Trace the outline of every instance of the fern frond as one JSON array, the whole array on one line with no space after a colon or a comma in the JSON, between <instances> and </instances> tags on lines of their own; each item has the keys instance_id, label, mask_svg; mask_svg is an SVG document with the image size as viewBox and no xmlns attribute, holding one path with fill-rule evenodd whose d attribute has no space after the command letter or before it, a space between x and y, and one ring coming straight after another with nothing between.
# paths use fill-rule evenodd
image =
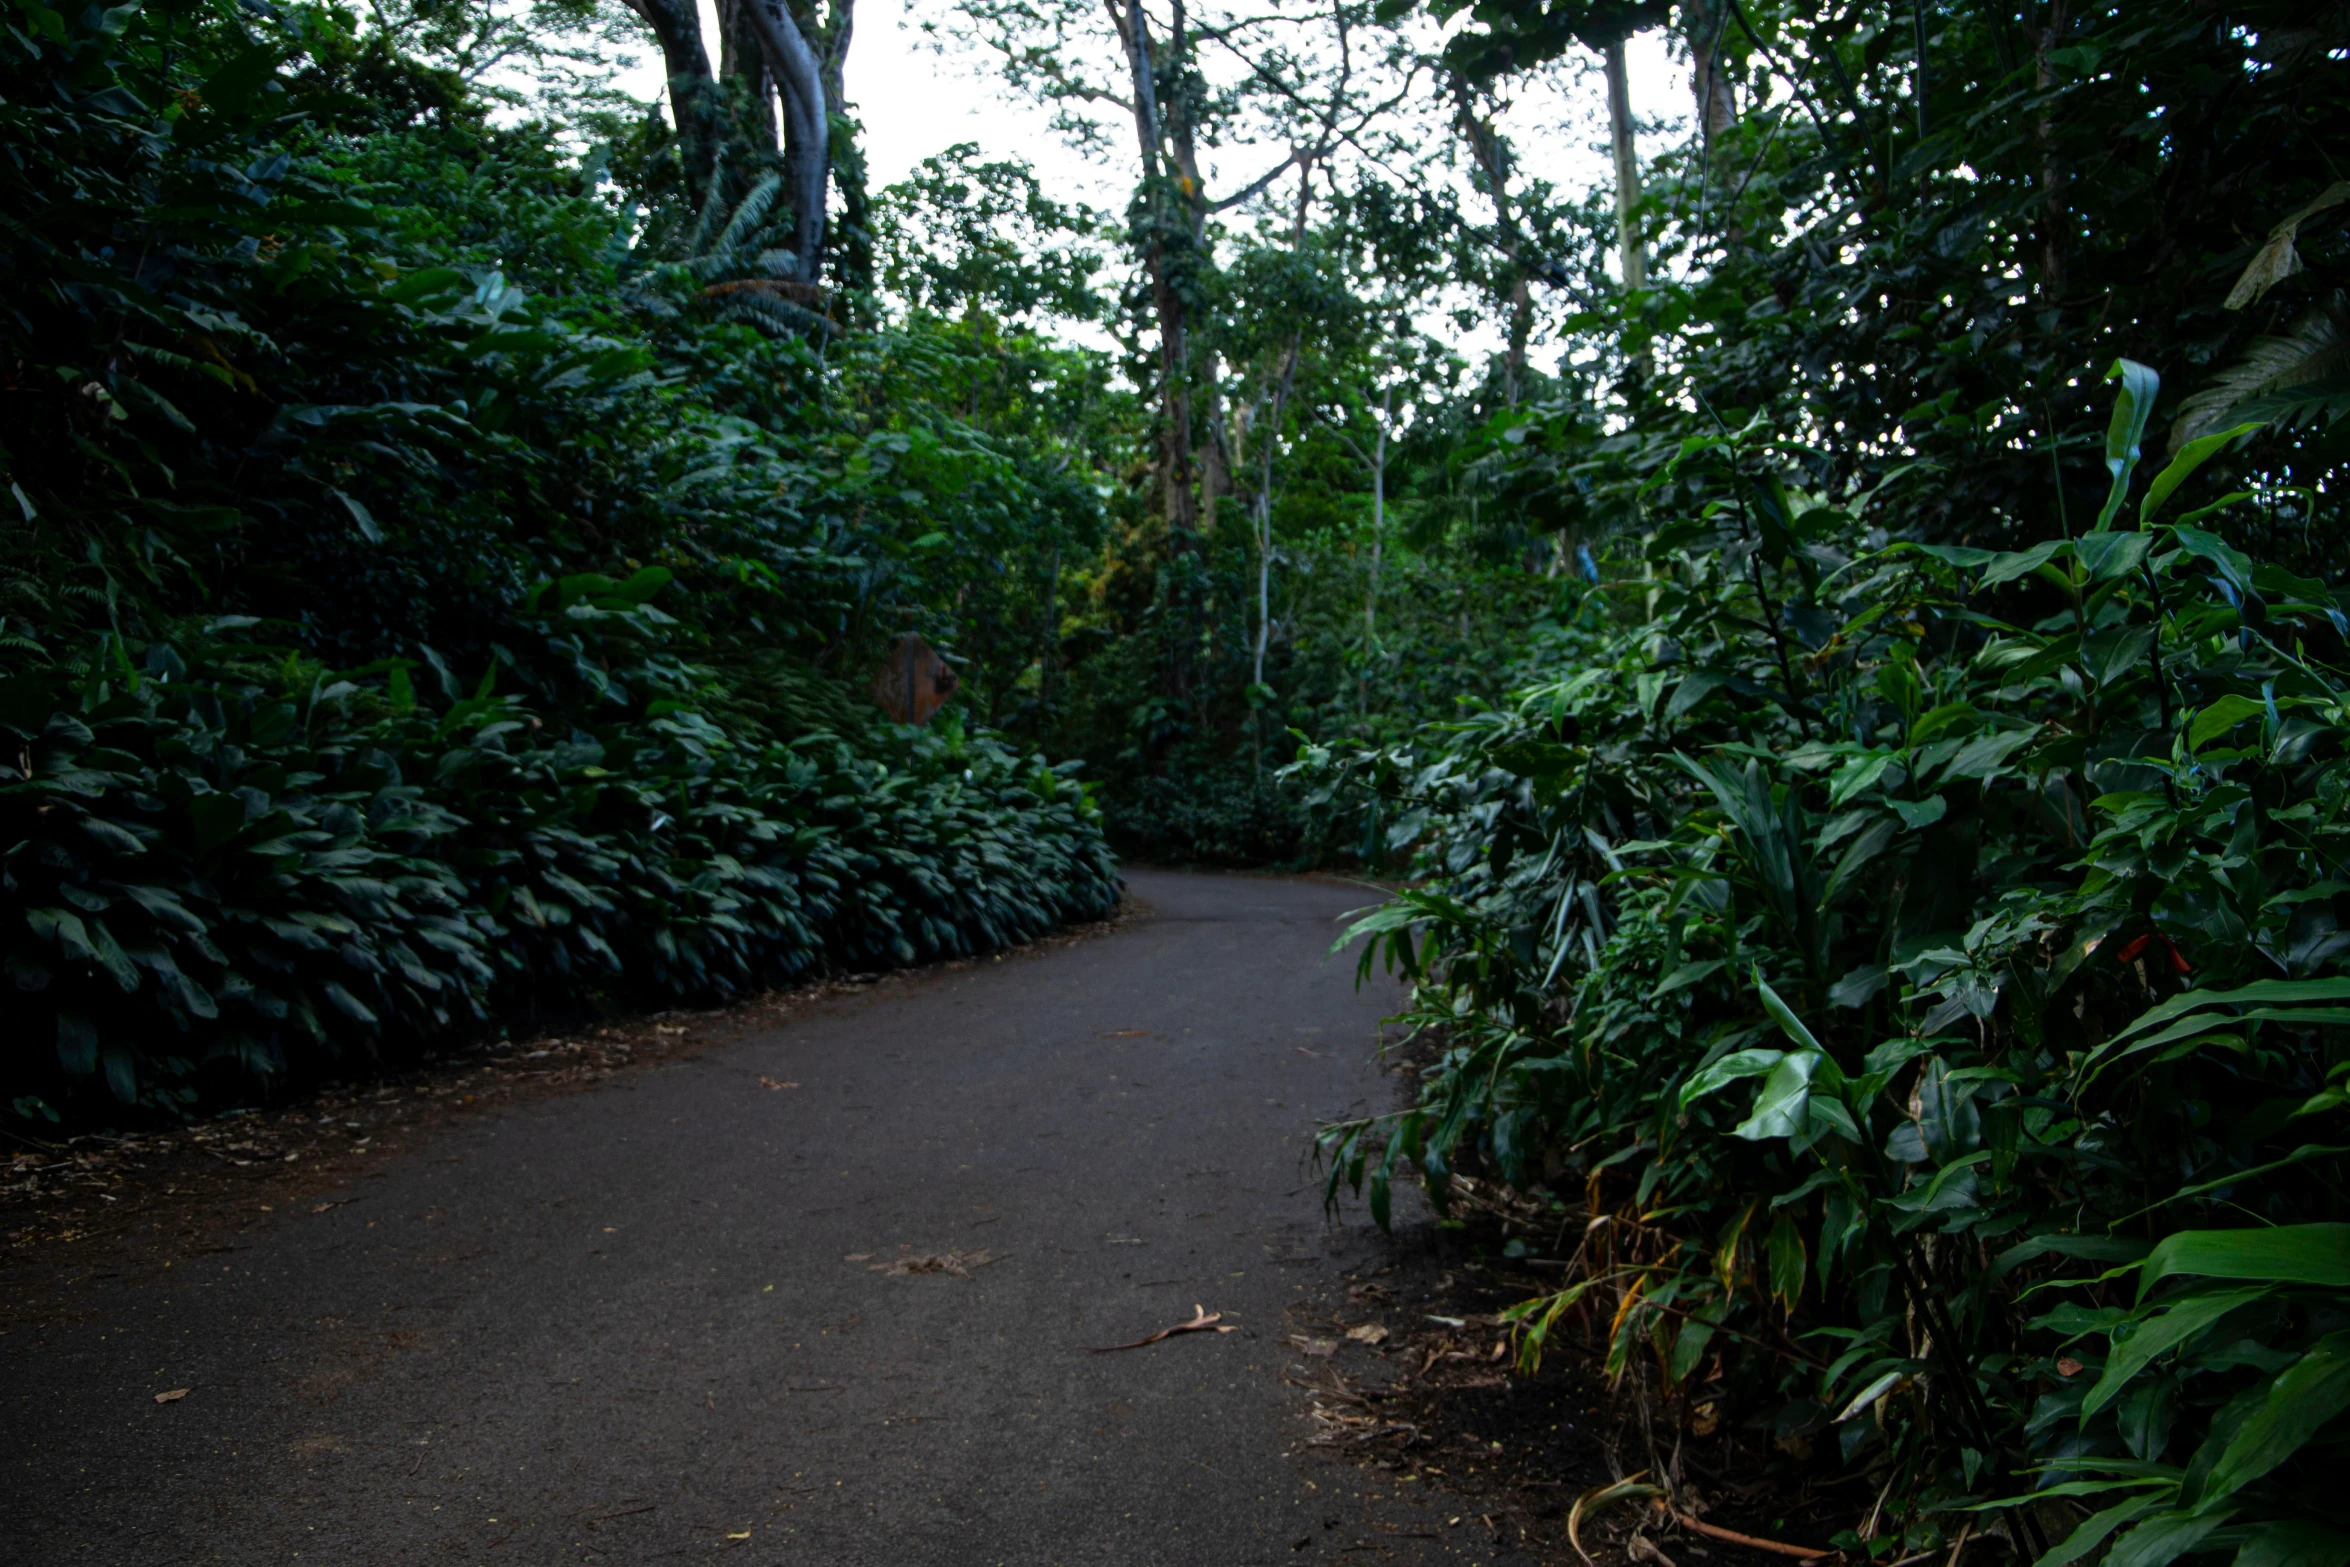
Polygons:
<instances>
[{"instance_id":1,"label":"fern frond","mask_svg":"<svg viewBox=\"0 0 2350 1567\"><path fill-rule=\"evenodd\" d=\"M698 256L706 251L714 227L718 224L723 212L721 197L724 186L726 147L722 144L716 151L707 194L696 216L695 222L679 248L684 257Z\"/></svg>"},{"instance_id":2,"label":"fern frond","mask_svg":"<svg viewBox=\"0 0 2350 1567\"><path fill-rule=\"evenodd\" d=\"M2174 454L2198 436L2223 427L2254 402L2325 380L2350 368L2350 300L2339 292L2299 318L2284 335L2256 338L2239 359L2181 404L2171 429L2170 450Z\"/></svg>"},{"instance_id":3,"label":"fern frond","mask_svg":"<svg viewBox=\"0 0 2350 1567\"><path fill-rule=\"evenodd\" d=\"M759 180L744 197L711 250L715 253L732 253L746 248L753 240L784 187L781 175L771 172Z\"/></svg>"}]
</instances>

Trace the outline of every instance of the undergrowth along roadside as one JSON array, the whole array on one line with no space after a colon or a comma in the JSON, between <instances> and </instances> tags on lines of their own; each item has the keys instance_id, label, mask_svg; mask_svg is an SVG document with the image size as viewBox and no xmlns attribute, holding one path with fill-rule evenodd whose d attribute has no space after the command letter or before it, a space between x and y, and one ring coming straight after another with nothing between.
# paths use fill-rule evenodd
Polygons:
<instances>
[{"instance_id":1,"label":"undergrowth along roadside","mask_svg":"<svg viewBox=\"0 0 2350 1567\"><path fill-rule=\"evenodd\" d=\"M2020 1561L2147 1567L2226 1552L2241 1567L2338 1567L2350 1554L2331 1483L2350 1439L2349 934L2339 928L2350 883L2350 620L2332 589L2247 557L2224 536L2234 497L2173 521L2163 514L2179 483L2254 425L2195 440L2139 494L2132 483L2157 376L2126 360L2106 450L2114 486L2094 527L2016 553L1885 540L1852 511L1789 490L1790 451L1759 426L1687 443L1658 481L1696 487L1703 506L1617 550L1553 650L1560 676L1400 748L1306 749L1299 769L1324 790L1375 793L1423 878L1349 933L1414 984L1406 1019L1445 1046L1407 1111L1325 1129L1331 1192L1363 1190L1382 1224L1399 1174L1418 1177L1441 1212L1456 1168L1582 1201L1562 1286L1511 1312L1524 1364L1569 1331L1596 1337L1607 1369L1680 1421L1728 1419L1871 1483L1835 1546L1884 1563L1973 1543ZM1667 1421L1648 1483L1674 1485Z\"/></svg>"},{"instance_id":2,"label":"undergrowth along roadside","mask_svg":"<svg viewBox=\"0 0 2350 1567\"><path fill-rule=\"evenodd\" d=\"M770 335L725 280L774 241L773 181L679 235L676 209L640 224L535 129L498 133L461 101L420 120L396 112L421 68L382 50L354 57L347 16L310 7L60 8L10 0L0 49L0 475L0 953L11 1000L0 1064L0 1122L44 1139L61 1123L163 1120L552 1019L716 1001L827 969L869 969L994 949L1108 911L1119 889L1095 805L1069 769L952 721L927 735L892 728L849 691L902 626L943 605L988 606L1008 563L1081 531L1092 502L1037 452L977 436L924 402L920 347L878 332L836 345L817 317ZM896 393L872 416L846 405L843 386Z\"/></svg>"}]
</instances>

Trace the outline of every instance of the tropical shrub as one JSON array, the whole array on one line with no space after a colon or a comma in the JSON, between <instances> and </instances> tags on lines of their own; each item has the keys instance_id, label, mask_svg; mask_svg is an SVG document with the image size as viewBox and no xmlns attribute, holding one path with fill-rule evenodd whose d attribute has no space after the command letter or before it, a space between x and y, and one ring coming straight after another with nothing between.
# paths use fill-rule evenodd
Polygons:
<instances>
[{"instance_id":1,"label":"tropical shrub","mask_svg":"<svg viewBox=\"0 0 2350 1567\"><path fill-rule=\"evenodd\" d=\"M712 720L691 698L697 667L625 656L583 611L650 633L650 582L566 579L545 596L571 598L572 641L604 659L641 694L617 712L582 699L565 709L498 692L497 664L464 696L441 669L397 659L337 676L290 649L238 640L256 629L232 616L183 641L107 642L88 661L0 677L0 726L22 769L0 784L6 851L0 944L17 998L7 1079L22 1114L66 1105L101 1081L116 1101L180 1110L266 1082L396 1056L588 1007L708 1003L824 970L879 968L989 950L1108 912L1119 886L1091 801L1069 775L949 720L938 733L800 733L788 739Z\"/></svg>"},{"instance_id":2,"label":"tropical shrub","mask_svg":"<svg viewBox=\"0 0 2350 1567\"><path fill-rule=\"evenodd\" d=\"M1866 1476L1883 1500L1836 1543L1886 1560L1948 1546L1963 1529L2049 1567L2103 1553L2125 1567L2226 1550L2253 1564L2350 1560L2331 1483L2350 1440L2350 1226L2342 1222L2350 1097L2350 620L2335 589L2250 558L2226 538L2238 493L2183 514L2204 463L2252 427L2194 441L2129 505L2155 376L2128 362L2106 451L2114 481L2093 527L2013 552L1887 540L1855 512L1789 490L1796 454L1758 427L1687 442L1652 483L1672 519L1618 548L1551 646L1554 673L1497 707L1388 749L1309 748L1301 766L1322 788L1377 793L1422 880L1356 925L1366 971L1382 960L1414 981L1408 1018L1441 1046L1410 1109L1326 1131L1332 1188L1365 1189L1380 1222L1407 1172L1441 1209L1456 1171L1554 1194L1566 1283L1513 1312L1523 1358L1574 1328L1600 1339L1607 1365L1702 1430L1722 1419ZM2266 519L2308 501L2264 494Z\"/></svg>"},{"instance_id":3,"label":"tropical shrub","mask_svg":"<svg viewBox=\"0 0 2350 1567\"><path fill-rule=\"evenodd\" d=\"M729 269L759 272L772 185L757 182L733 212L643 224L534 128L496 133L464 114L393 123L347 79L341 18L319 10L67 11L15 0L0 40L0 408L9 547L0 561L0 944L14 996L0 1095L22 1117L187 1110L285 1080L593 1007L707 1002L809 973L987 950L1108 909L1118 888L1093 805L1065 770L952 722L937 735L893 731L849 692L899 631L978 629L983 698L1032 657L993 609L1028 567L1089 526L1090 494L1038 449L979 436L924 400L953 370L951 352L918 334L776 330Z\"/></svg>"}]
</instances>

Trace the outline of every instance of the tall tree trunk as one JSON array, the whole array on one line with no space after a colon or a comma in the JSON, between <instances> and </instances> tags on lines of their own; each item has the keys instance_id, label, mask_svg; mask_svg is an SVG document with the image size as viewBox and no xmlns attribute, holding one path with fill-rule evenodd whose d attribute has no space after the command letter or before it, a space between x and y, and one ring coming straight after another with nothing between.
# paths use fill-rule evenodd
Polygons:
<instances>
[{"instance_id":1,"label":"tall tree trunk","mask_svg":"<svg viewBox=\"0 0 2350 1567\"><path fill-rule=\"evenodd\" d=\"M2044 110L2036 122L2035 134L2041 153L2041 191L2042 291L2045 304L2058 304L2065 293L2068 221L2065 194L2066 175L2058 155L2054 118ZM2045 93L2057 85L2053 56L2069 25L2067 0L2050 0L2047 25L2038 33L2035 50L2037 88Z\"/></svg>"},{"instance_id":2,"label":"tall tree trunk","mask_svg":"<svg viewBox=\"0 0 2350 1567\"><path fill-rule=\"evenodd\" d=\"M785 175L794 210L794 275L800 282L815 283L821 274L829 178L831 120L823 79L823 65L797 22L781 0L741 0L768 71L780 88L784 109Z\"/></svg>"},{"instance_id":3,"label":"tall tree trunk","mask_svg":"<svg viewBox=\"0 0 2350 1567\"><path fill-rule=\"evenodd\" d=\"M1504 404L1514 409L1520 398L1532 322L1531 292L1522 251L1522 240L1508 196L1509 152L1490 120L1476 113L1466 81L1455 78L1456 118L1486 185L1495 213L1495 238L1511 274L1507 290L1508 334L1503 369Z\"/></svg>"},{"instance_id":4,"label":"tall tree trunk","mask_svg":"<svg viewBox=\"0 0 2350 1567\"><path fill-rule=\"evenodd\" d=\"M1232 460L1229 447L1219 356L1210 352L1203 366L1203 391L1206 407L1206 439L1201 454L1199 528L1203 537L1212 539L1218 526L1220 499L1232 491Z\"/></svg>"},{"instance_id":5,"label":"tall tree trunk","mask_svg":"<svg viewBox=\"0 0 2350 1567\"><path fill-rule=\"evenodd\" d=\"M825 44L823 81L831 111L830 159L832 179L841 199L840 230L837 239L839 287L849 295L867 299L875 290L875 267L866 162L858 140L858 127L849 115L845 93L845 62L854 33L854 0L832 0Z\"/></svg>"},{"instance_id":6,"label":"tall tree trunk","mask_svg":"<svg viewBox=\"0 0 2350 1567\"><path fill-rule=\"evenodd\" d=\"M1727 0L1684 0L1682 10L1692 62L1691 84L1697 121L1708 143L1734 125L1737 112L1734 86L1720 69L1719 47L1728 15Z\"/></svg>"},{"instance_id":7,"label":"tall tree trunk","mask_svg":"<svg viewBox=\"0 0 2350 1567\"><path fill-rule=\"evenodd\" d=\"M731 107L740 129L755 139L760 150L770 153L779 145L775 109L775 82L767 67L750 10L763 0L718 0L717 13L720 29L720 80L736 97ZM756 178L757 171L745 166L734 168L738 180L746 172Z\"/></svg>"},{"instance_id":8,"label":"tall tree trunk","mask_svg":"<svg viewBox=\"0 0 2350 1567\"><path fill-rule=\"evenodd\" d=\"M1637 211L1641 196L1639 165L1629 95L1624 41L1620 36L1608 43L1603 53L1610 116L1620 263L1624 288L1636 290L1647 287L1647 262Z\"/></svg>"},{"instance_id":9,"label":"tall tree trunk","mask_svg":"<svg viewBox=\"0 0 2350 1567\"><path fill-rule=\"evenodd\" d=\"M1138 0L1105 0L1126 50L1144 189L1144 256L1160 338L1159 367L1161 413L1160 460L1163 510L1174 549L1186 553L1195 542L1196 520L1192 487L1187 359L1187 313L1175 273L1176 259L1170 241L1182 231L1170 206L1156 73L1148 22Z\"/></svg>"},{"instance_id":10,"label":"tall tree trunk","mask_svg":"<svg viewBox=\"0 0 2350 1567\"><path fill-rule=\"evenodd\" d=\"M1367 718L1370 663L1376 644L1376 617L1383 565L1385 477L1389 425L1391 418L1391 389L1383 389L1371 467L1373 483L1373 530L1364 615L1365 638L1364 663L1359 690L1358 708Z\"/></svg>"},{"instance_id":11,"label":"tall tree trunk","mask_svg":"<svg viewBox=\"0 0 2350 1567\"><path fill-rule=\"evenodd\" d=\"M691 0L628 0L629 5L652 29L662 51L671 111L690 201L698 205L706 193L725 132L727 119L723 96L712 76L700 25L698 6Z\"/></svg>"}]
</instances>

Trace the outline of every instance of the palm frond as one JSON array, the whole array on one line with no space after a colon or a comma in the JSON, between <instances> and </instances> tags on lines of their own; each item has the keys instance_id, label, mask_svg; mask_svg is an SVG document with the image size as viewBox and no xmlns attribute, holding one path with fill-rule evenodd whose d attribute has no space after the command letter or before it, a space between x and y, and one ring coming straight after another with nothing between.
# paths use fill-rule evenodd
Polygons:
<instances>
[{"instance_id":1,"label":"palm frond","mask_svg":"<svg viewBox=\"0 0 2350 1567\"><path fill-rule=\"evenodd\" d=\"M2325 381L2350 368L2350 299L2338 291L2299 318L2284 334L2255 339L2239 359L2181 404L2171 430L2170 451L2175 454L2195 437L2223 427L2241 411L2250 418L2249 404Z\"/></svg>"}]
</instances>

